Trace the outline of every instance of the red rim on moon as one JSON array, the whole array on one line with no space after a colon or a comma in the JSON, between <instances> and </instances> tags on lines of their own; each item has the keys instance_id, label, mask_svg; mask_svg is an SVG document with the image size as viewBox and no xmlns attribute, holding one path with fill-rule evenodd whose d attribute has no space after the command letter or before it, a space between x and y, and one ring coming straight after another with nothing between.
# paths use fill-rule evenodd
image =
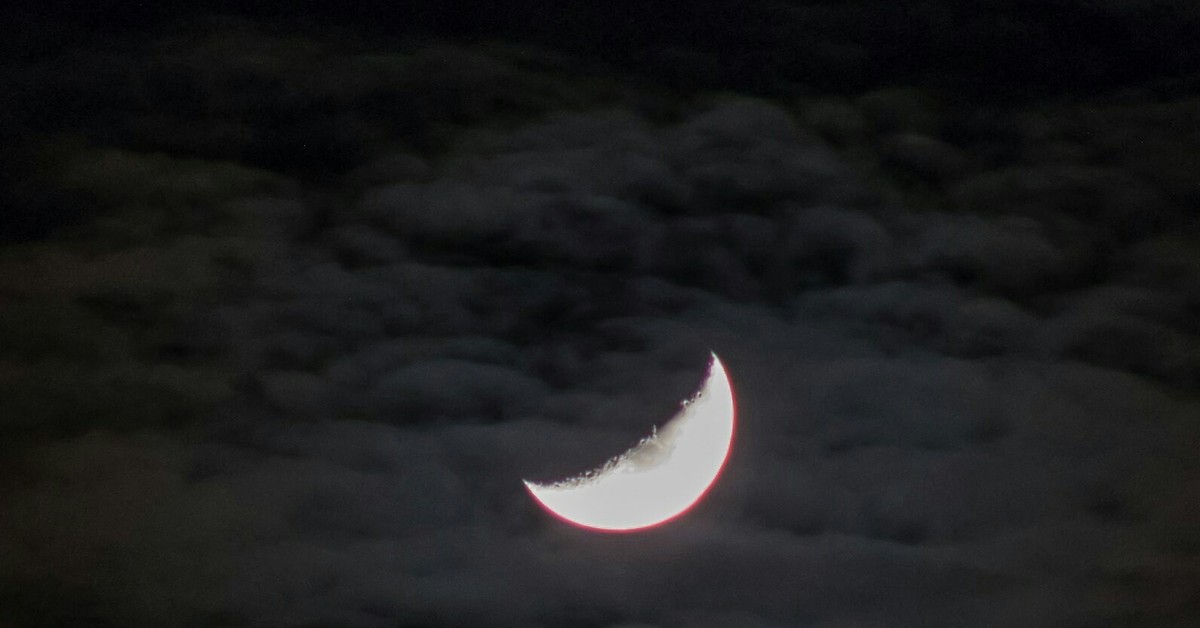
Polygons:
<instances>
[{"instance_id":1,"label":"red rim on moon","mask_svg":"<svg viewBox=\"0 0 1200 628\"><path fill-rule=\"evenodd\" d=\"M735 428L735 408L733 390L724 366L716 355L712 354L707 375L698 390L664 426L626 452L614 458L598 469L561 481L548 484L524 483L532 497L551 514L573 525L600 531L632 531L656 526L681 516L701 500L718 478L730 453Z\"/></svg>"}]
</instances>

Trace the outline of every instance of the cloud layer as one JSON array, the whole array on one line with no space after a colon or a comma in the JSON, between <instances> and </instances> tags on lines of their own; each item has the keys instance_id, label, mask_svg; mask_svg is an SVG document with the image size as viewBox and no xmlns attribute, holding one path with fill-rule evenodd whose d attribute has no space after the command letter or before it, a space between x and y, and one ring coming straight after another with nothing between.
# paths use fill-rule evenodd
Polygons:
<instances>
[{"instance_id":1,"label":"cloud layer","mask_svg":"<svg viewBox=\"0 0 1200 628\"><path fill-rule=\"evenodd\" d=\"M311 37L270 36L242 26L161 39L149 51L75 53L13 76L19 93L99 98L98 76L121 85L86 118L51 123L30 112L20 123L38 176L10 199L33 212L58 208L67 191L84 205L50 217L0 252L0 388L0 622L13 625L656 626L1076 626L1121 623L1180 627L1196 610L1200 469L1195 462L1200 379L1200 233L1188 205L1197 196L1184 163L1198 140L1175 132L1196 114L1195 100L1116 102L947 113L933 96L909 89L783 102L728 95L676 100L551 67L563 61L520 47L430 45L398 52L363 51ZM521 478L553 479L597 465L664 421L700 378L710 348L725 360L738 393L740 428L729 468L709 498L683 521L643 535L603 536L570 529L542 514L522 492ZM188 84L155 88L167 76Z\"/></svg>"}]
</instances>

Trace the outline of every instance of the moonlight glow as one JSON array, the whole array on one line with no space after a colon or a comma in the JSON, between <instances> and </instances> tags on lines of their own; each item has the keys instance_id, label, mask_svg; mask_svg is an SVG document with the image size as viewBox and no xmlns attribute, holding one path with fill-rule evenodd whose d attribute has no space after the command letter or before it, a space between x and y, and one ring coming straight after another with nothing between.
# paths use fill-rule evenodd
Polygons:
<instances>
[{"instance_id":1,"label":"moonlight glow","mask_svg":"<svg viewBox=\"0 0 1200 628\"><path fill-rule=\"evenodd\" d=\"M628 531L653 526L677 517L697 503L715 481L724 465L732 444L735 420L733 391L724 367L713 353L707 375L699 390L665 426L601 468L570 479L547 485L524 482L530 493L547 510L570 523L592 529L611 531Z\"/></svg>"}]
</instances>

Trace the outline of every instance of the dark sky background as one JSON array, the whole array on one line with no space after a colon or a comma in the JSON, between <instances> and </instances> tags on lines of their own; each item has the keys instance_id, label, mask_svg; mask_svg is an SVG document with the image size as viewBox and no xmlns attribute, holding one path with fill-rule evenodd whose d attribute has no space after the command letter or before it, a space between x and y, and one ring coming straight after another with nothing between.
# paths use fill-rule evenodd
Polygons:
<instances>
[{"instance_id":1,"label":"dark sky background","mask_svg":"<svg viewBox=\"0 0 1200 628\"><path fill-rule=\"evenodd\" d=\"M0 627L209 627L956 628L1196 627L1200 622L1200 13L1191 0L576 2L138 2L34 3L0 17L0 507ZM572 529L542 512L524 493L521 478L549 480L599 465L662 423L700 380L710 348L724 359L739 397L739 429L730 464L707 499L684 519L639 535L603 535Z\"/></svg>"}]
</instances>

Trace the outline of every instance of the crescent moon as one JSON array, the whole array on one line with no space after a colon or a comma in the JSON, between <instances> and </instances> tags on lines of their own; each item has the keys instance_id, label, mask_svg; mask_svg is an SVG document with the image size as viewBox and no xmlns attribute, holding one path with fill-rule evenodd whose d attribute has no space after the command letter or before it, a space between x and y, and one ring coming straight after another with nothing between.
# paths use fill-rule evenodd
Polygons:
<instances>
[{"instance_id":1,"label":"crescent moon","mask_svg":"<svg viewBox=\"0 0 1200 628\"><path fill-rule=\"evenodd\" d=\"M632 531L656 526L679 517L698 503L715 482L725 465L732 447L735 423L735 408L733 391L725 367L713 352L705 378L696 393L683 403L678 413L663 426L628 451L612 459L600 468L551 484L524 483L534 500L553 515L576 526L601 531Z\"/></svg>"}]
</instances>

